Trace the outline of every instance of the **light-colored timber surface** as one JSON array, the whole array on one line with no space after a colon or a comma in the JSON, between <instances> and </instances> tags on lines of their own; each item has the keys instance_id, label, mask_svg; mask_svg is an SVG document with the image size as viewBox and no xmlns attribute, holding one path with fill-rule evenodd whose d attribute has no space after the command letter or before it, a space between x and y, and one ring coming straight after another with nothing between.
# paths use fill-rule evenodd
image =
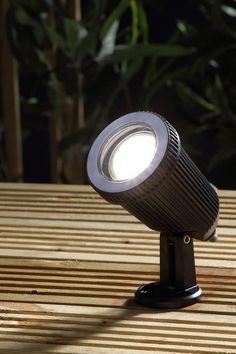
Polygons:
<instances>
[{"instance_id":1,"label":"light-colored timber surface","mask_svg":"<svg viewBox=\"0 0 236 354\"><path fill-rule=\"evenodd\" d=\"M100 354L182 353L236 353L236 191L219 191L220 203L220 219L218 227L219 240L215 243L194 242L198 282L204 291L200 303L179 310L163 311L143 308L134 302L133 295L139 285L157 280L159 276L159 235L143 225L119 206L110 205L102 199L88 186L77 186L10 184L0 184L0 353L59 353Z\"/></svg>"}]
</instances>

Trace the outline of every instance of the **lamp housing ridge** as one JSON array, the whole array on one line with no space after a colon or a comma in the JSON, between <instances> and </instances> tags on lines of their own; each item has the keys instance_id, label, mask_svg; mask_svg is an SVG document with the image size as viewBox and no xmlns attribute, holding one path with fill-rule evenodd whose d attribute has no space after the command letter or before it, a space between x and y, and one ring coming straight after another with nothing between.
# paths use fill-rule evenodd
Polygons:
<instances>
[{"instance_id":1,"label":"lamp housing ridge","mask_svg":"<svg viewBox=\"0 0 236 354\"><path fill-rule=\"evenodd\" d=\"M87 165L88 176L91 184L102 197L113 204L119 204L151 229L165 232L186 233L194 238L205 241L215 237L216 224L218 219L219 205L218 197L215 190L200 171L182 147L178 133L167 120L160 115L148 112L136 112L125 115L109 124L100 134L95 141L89 153ZM151 159L148 155L149 164L132 178L121 177L116 178L112 169L115 150L119 149L122 158L122 144L128 146L129 142L127 137L132 136L133 141L142 142L142 133L145 142L150 134L149 141L155 139L155 149L152 144ZM143 155L139 148L138 152L133 151L134 162L136 165ZM143 144L143 154L145 150L145 144ZM124 161L127 156L123 153ZM122 159L120 163L122 169Z\"/></svg>"}]
</instances>

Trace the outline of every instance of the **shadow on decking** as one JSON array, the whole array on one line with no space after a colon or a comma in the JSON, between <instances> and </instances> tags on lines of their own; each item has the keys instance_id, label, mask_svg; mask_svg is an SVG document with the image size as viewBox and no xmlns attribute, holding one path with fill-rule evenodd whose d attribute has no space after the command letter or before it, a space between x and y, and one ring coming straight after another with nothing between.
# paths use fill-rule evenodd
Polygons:
<instances>
[{"instance_id":1,"label":"shadow on decking","mask_svg":"<svg viewBox=\"0 0 236 354\"><path fill-rule=\"evenodd\" d=\"M48 329L46 321L41 324L33 324L29 322L25 329L20 331L15 332L18 338L23 337L21 339L16 339L16 343L5 349L0 349L0 353L19 353L25 354L32 353L41 353L64 352L63 348L59 348L67 345L75 347L65 351L67 353L81 353L82 351L81 347L84 346L91 347L91 351L97 347L104 348L107 344L99 344L99 340L107 341L108 347L112 350L111 345L115 337L115 340L119 341L119 331L109 331L109 328L113 326L120 321L132 318L140 314L153 313L153 310L140 307L135 303L134 299L131 298L125 302L123 308L107 308L107 311L103 311L101 316L95 314L93 323L83 327L83 321L79 321L80 316L78 313L78 321L76 321L76 315L72 316L76 324L67 325L63 330ZM27 339L23 336L36 336L38 341L39 336L35 331L36 329L40 331L45 330L45 336L41 333L41 341L37 342L33 339ZM69 317L66 313L63 317L66 322ZM155 309L155 313L168 312ZM129 341L127 341L127 350L129 346ZM93 339L90 343L86 340ZM99 336L102 332L105 336ZM113 337L108 335L113 333ZM122 345L120 348L125 350ZM90 321L92 317L90 314ZM63 322L61 322L63 328Z\"/></svg>"}]
</instances>

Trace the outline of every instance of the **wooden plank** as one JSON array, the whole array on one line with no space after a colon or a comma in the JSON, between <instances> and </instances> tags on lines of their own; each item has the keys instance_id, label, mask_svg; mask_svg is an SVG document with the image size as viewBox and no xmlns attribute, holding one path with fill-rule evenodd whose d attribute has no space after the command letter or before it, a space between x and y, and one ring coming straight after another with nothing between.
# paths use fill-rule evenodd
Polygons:
<instances>
[{"instance_id":1,"label":"wooden plank","mask_svg":"<svg viewBox=\"0 0 236 354\"><path fill-rule=\"evenodd\" d=\"M192 312L190 317L187 309L169 312L158 311L154 312L149 310L124 307L125 308L80 306L28 303L23 304L8 302L2 302L0 308L2 326L5 322L8 327L1 327L0 334L3 332L4 339L8 338L8 343L12 345L14 349L21 351L26 350L32 350L31 342L43 344L48 343L48 338L51 338L49 346L55 344L64 344L68 350L72 344L76 353L80 349L80 353L84 353L82 343L90 344L96 351L98 343L105 349L123 347L125 343L137 353L142 352L143 345L148 347L152 342L155 346L155 350L165 350L168 346L172 350L179 349L189 353L189 342L193 343L195 352L201 352L203 346L205 351L211 352L211 347L216 351L220 350L229 352L230 347L234 351L236 327L235 316L223 314L215 314ZM9 328L7 336L2 329ZM86 341L89 335L90 341ZM0 349L2 342L0 339Z\"/></svg>"},{"instance_id":2,"label":"wooden plank","mask_svg":"<svg viewBox=\"0 0 236 354\"><path fill-rule=\"evenodd\" d=\"M158 280L159 276L159 234L150 230L118 206L111 206L103 200L89 186L39 186L7 184L0 188L0 353L37 353L47 352L54 353L107 354L111 352L132 354L159 353L236 353L236 301L235 297L236 285L236 229L235 225L236 195L226 192L220 192L221 206L220 222L218 228L219 240L215 243L194 242L197 278L199 284L204 291L200 302L189 307L171 311L163 311L144 308L134 302L134 293L139 285Z\"/></svg>"},{"instance_id":3,"label":"wooden plank","mask_svg":"<svg viewBox=\"0 0 236 354\"><path fill-rule=\"evenodd\" d=\"M72 262L39 261L7 259L2 259L0 262L0 279L1 287L0 300L32 302L54 303L105 306L123 306L127 301L132 299L135 291L140 284L154 281L159 278L158 267L139 264L134 265L114 263L112 264L92 262ZM234 296L236 288L236 270L230 269L211 269L200 267L197 271L199 283L203 290L204 294L200 304L196 304L197 312L203 312L209 309L208 305L215 305L214 309L215 313L227 312L228 307L231 313L236 312L236 301ZM132 307L140 307L132 302ZM194 312L194 305L190 310ZM14 271L17 266L17 271L15 275Z\"/></svg>"},{"instance_id":4,"label":"wooden plank","mask_svg":"<svg viewBox=\"0 0 236 354\"><path fill-rule=\"evenodd\" d=\"M9 190L9 192L14 191L32 191L35 193L40 193L44 191L48 192L69 193L74 192L83 193L83 192L96 194L96 193L91 186L87 185L69 185L47 184L41 184L33 183L29 184L23 183L0 183L0 190ZM220 198L228 198L229 200L236 199L236 190L218 190L217 193L218 194Z\"/></svg>"},{"instance_id":5,"label":"wooden plank","mask_svg":"<svg viewBox=\"0 0 236 354\"><path fill-rule=\"evenodd\" d=\"M58 192L58 193L62 192L67 193L74 192L81 193L85 192L90 193L95 193L91 186L87 185L74 185L52 184L45 184L29 183L31 184L23 183L7 183L9 182L2 183L1 181L0 185L0 189L3 190L8 190L9 192L14 191L32 191L35 193L41 193L42 191L51 192ZM57 196L56 194L55 197Z\"/></svg>"},{"instance_id":6,"label":"wooden plank","mask_svg":"<svg viewBox=\"0 0 236 354\"><path fill-rule=\"evenodd\" d=\"M25 197L15 200L15 196L8 196L0 195L0 210L2 209L12 211L52 211L52 207L54 211L61 212L76 211L81 210L88 211L92 214L101 213L115 214L124 215L129 215L127 211L120 206L106 203L102 203L102 201L94 200L89 203L86 198L74 198L66 202L62 198L57 200L41 198L31 198L26 199ZM232 218L236 218L236 209L235 211L236 203L234 208L233 204L232 206L220 207L220 217L223 218L231 217Z\"/></svg>"},{"instance_id":7,"label":"wooden plank","mask_svg":"<svg viewBox=\"0 0 236 354\"><path fill-rule=\"evenodd\" d=\"M135 263L141 262L150 264L159 262L158 251L159 253L159 239L158 234L149 230L143 225L126 223L102 222L51 220L27 219L1 218L0 236L1 244L0 255L31 258L65 259L92 260L102 261L105 258L110 261L130 262ZM223 265L228 268L235 267L236 256L235 247L235 239L230 236L233 235L234 229L223 229L219 228L219 241L215 243L211 243L195 242L195 247L196 265L211 266L211 267Z\"/></svg>"}]
</instances>

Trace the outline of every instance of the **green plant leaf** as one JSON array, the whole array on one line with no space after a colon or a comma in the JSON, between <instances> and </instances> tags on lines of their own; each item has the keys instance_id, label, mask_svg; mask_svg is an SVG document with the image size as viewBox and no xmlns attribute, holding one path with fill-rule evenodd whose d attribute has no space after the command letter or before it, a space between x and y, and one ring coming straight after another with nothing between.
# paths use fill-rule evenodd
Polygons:
<instances>
[{"instance_id":1,"label":"green plant leaf","mask_svg":"<svg viewBox=\"0 0 236 354\"><path fill-rule=\"evenodd\" d=\"M221 9L223 12L229 16L234 17L235 19L236 15L236 9L230 6L224 5L225 4L221 5Z\"/></svg>"},{"instance_id":2,"label":"green plant leaf","mask_svg":"<svg viewBox=\"0 0 236 354\"><path fill-rule=\"evenodd\" d=\"M182 97L186 97L189 100L196 103L206 109L211 111L215 111L217 108L215 105L210 102L209 102L195 92L189 87L183 83L179 82L177 82L176 85L176 87L179 93Z\"/></svg>"},{"instance_id":3,"label":"green plant leaf","mask_svg":"<svg viewBox=\"0 0 236 354\"><path fill-rule=\"evenodd\" d=\"M85 26L84 26L80 23L78 23L79 33L79 39L80 41L87 37L88 35L88 31Z\"/></svg>"},{"instance_id":4,"label":"green plant leaf","mask_svg":"<svg viewBox=\"0 0 236 354\"><path fill-rule=\"evenodd\" d=\"M129 6L130 5L130 1L128 0L121 0L118 5L111 13L106 20L103 25L100 32L100 39L103 40L109 30L109 29L114 22L116 20L120 18L121 16Z\"/></svg>"},{"instance_id":5,"label":"green plant leaf","mask_svg":"<svg viewBox=\"0 0 236 354\"><path fill-rule=\"evenodd\" d=\"M138 29L139 17L138 8L136 0L130 0L130 4L132 15L132 32L131 30L132 35L131 40L131 44L133 45L137 43L139 31Z\"/></svg>"},{"instance_id":6,"label":"green plant leaf","mask_svg":"<svg viewBox=\"0 0 236 354\"><path fill-rule=\"evenodd\" d=\"M141 68L143 64L143 58L141 57L129 63L129 65L127 65L127 69L125 74L123 75L123 79L127 81L131 79Z\"/></svg>"},{"instance_id":7,"label":"green plant leaf","mask_svg":"<svg viewBox=\"0 0 236 354\"><path fill-rule=\"evenodd\" d=\"M149 34L149 27L146 13L144 9L143 4L142 2L138 1L137 4L138 8L139 22L141 30L141 34L143 38L143 40L146 44L148 42Z\"/></svg>"},{"instance_id":8,"label":"green plant leaf","mask_svg":"<svg viewBox=\"0 0 236 354\"><path fill-rule=\"evenodd\" d=\"M79 39L80 39L78 22L76 20L69 18L64 18L64 21L63 21L65 32L66 44L70 49L74 49L78 47Z\"/></svg>"},{"instance_id":9,"label":"green plant leaf","mask_svg":"<svg viewBox=\"0 0 236 354\"><path fill-rule=\"evenodd\" d=\"M158 76L158 73L155 82L152 82L151 86L150 86L149 90L147 90L144 100L144 107L149 107L151 101L155 95L157 95L161 88L168 84L169 83L175 82L177 80L183 78L186 73L186 68L182 67L179 68L174 70L172 70L162 75L161 68Z\"/></svg>"},{"instance_id":10,"label":"green plant leaf","mask_svg":"<svg viewBox=\"0 0 236 354\"><path fill-rule=\"evenodd\" d=\"M159 81L163 78L165 77L166 78L165 82L167 82L167 80L171 80L173 79L173 73L179 72L183 72L182 68L176 70L172 68L172 67L175 62L175 58L172 58L164 62L161 66L155 57L150 59L152 60L151 61L147 69L144 80L144 87L147 87L154 82L154 86L155 85L155 81ZM176 77L175 73L174 77Z\"/></svg>"},{"instance_id":11,"label":"green plant leaf","mask_svg":"<svg viewBox=\"0 0 236 354\"><path fill-rule=\"evenodd\" d=\"M31 26L33 24L33 20L30 16L25 10L23 7L20 7L16 9L15 15L18 22L22 25L26 25Z\"/></svg>"},{"instance_id":12,"label":"green plant leaf","mask_svg":"<svg viewBox=\"0 0 236 354\"><path fill-rule=\"evenodd\" d=\"M40 60L40 62L44 64L49 68L50 64L49 66L48 53L45 51L41 51L43 50L36 49L35 51L39 60Z\"/></svg>"},{"instance_id":13,"label":"green plant leaf","mask_svg":"<svg viewBox=\"0 0 236 354\"><path fill-rule=\"evenodd\" d=\"M119 25L119 21L117 20L115 20L113 24L111 26L109 30L103 40L101 48L97 56L96 57L96 61L99 62L103 60L109 55L113 54L113 53L115 49L115 43L118 29Z\"/></svg>"},{"instance_id":14,"label":"green plant leaf","mask_svg":"<svg viewBox=\"0 0 236 354\"><path fill-rule=\"evenodd\" d=\"M57 31L50 27L48 27L47 30L48 34L50 39L53 44L54 45L55 45L59 48L64 48L65 45L65 41L62 35L57 32Z\"/></svg>"},{"instance_id":15,"label":"green plant leaf","mask_svg":"<svg viewBox=\"0 0 236 354\"><path fill-rule=\"evenodd\" d=\"M182 20L178 20L176 24L177 29L185 36L191 36L196 35L197 31L196 28L187 22Z\"/></svg>"},{"instance_id":16,"label":"green plant leaf","mask_svg":"<svg viewBox=\"0 0 236 354\"><path fill-rule=\"evenodd\" d=\"M229 35L235 38L236 37L236 33L232 30L229 24L224 19L222 15L224 10L224 12L228 10L229 12L229 10L228 6L224 6L224 4L222 9L221 1L220 0L216 0L213 2L211 14L212 14L212 21L220 28L222 32L224 31Z\"/></svg>"},{"instance_id":17,"label":"green plant leaf","mask_svg":"<svg viewBox=\"0 0 236 354\"><path fill-rule=\"evenodd\" d=\"M161 58L175 57L175 58L183 56L192 55L196 51L195 48L185 48L181 46L176 45L154 44L150 44L142 43L134 46L126 45L122 45L116 46L114 53L106 58L106 60L113 63L120 62L120 61L133 59L139 57L163 57Z\"/></svg>"}]
</instances>

